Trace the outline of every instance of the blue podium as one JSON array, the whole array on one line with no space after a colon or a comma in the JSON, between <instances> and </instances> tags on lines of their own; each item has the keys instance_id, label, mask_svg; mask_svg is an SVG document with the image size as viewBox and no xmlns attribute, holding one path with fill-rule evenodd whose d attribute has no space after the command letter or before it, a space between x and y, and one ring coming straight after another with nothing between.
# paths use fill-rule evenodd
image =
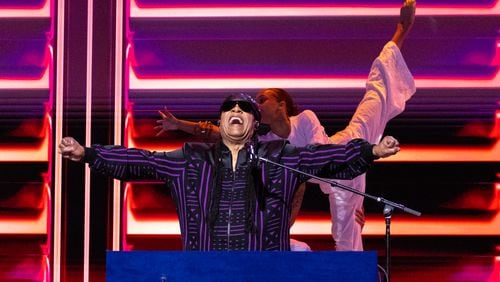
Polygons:
<instances>
[{"instance_id":1,"label":"blue podium","mask_svg":"<svg viewBox=\"0 0 500 282\"><path fill-rule=\"evenodd\" d=\"M157 281L162 282L185 281L320 281L346 281L373 282L377 281L377 252L328 252L324 251L310 252L240 252L236 251L226 252L163 251L131 251L119 252L107 251L107 259L106 282L141 281Z\"/></svg>"}]
</instances>

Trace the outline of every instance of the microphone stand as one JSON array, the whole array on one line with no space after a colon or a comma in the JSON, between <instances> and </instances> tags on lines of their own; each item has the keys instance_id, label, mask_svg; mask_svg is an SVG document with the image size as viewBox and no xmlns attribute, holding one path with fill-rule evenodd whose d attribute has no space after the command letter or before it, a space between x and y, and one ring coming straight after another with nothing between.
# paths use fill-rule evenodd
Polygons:
<instances>
[{"instance_id":1,"label":"microphone stand","mask_svg":"<svg viewBox=\"0 0 500 282\"><path fill-rule=\"evenodd\" d=\"M391 281L390 280L390 261L391 263L390 254L391 247L390 244L390 225L392 213L395 208L402 210L402 211L416 216L420 216L421 212L408 208L401 204L394 202L388 200L381 197L377 197L357 190L351 187L344 185L332 180L319 177L281 164L259 156L255 152L251 146L250 153L250 158L253 160L261 161L280 167L284 168L309 177L315 179L328 183L333 186L338 187L342 189L375 201L384 204L384 211L383 209L386 225L386 232L385 236L386 244L386 268L387 282Z\"/></svg>"}]
</instances>

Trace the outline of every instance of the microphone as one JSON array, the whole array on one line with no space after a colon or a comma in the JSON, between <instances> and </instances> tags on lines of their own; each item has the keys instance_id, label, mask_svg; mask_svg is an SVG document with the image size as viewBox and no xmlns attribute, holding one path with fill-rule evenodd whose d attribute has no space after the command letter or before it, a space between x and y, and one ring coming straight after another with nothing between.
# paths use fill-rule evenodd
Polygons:
<instances>
[{"instance_id":1,"label":"microphone","mask_svg":"<svg viewBox=\"0 0 500 282\"><path fill-rule=\"evenodd\" d=\"M249 161L252 166L254 165L258 168L260 165L260 161L256 151L254 142L251 141L247 143L247 153L249 157Z\"/></svg>"}]
</instances>

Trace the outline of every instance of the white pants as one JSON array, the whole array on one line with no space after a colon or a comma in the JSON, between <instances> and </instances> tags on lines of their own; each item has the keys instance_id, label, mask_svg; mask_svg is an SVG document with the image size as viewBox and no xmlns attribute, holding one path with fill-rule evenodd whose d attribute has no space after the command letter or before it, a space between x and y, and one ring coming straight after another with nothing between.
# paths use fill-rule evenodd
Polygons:
<instances>
[{"instance_id":1,"label":"white pants","mask_svg":"<svg viewBox=\"0 0 500 282\"><path fill-rule=\"evenodd\" d=\"M333 189L335 190L328 194L330 203L330 210L332 225L331 230L332 236L336 243L336 251L363 251L362 236L362 226L357 222L355 213L357 209L362 209L363 202L363 198L350 192L338 189Z\"/></svg>"}]
</instances>

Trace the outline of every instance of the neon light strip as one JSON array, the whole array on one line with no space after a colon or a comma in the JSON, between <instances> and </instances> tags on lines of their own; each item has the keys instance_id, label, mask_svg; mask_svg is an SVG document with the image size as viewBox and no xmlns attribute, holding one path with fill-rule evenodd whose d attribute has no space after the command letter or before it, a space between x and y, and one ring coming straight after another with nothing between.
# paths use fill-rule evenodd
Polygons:
<instances>
[{"instance_id":1,"label":"neon light strip","mask_svg":"<svg viewBox=\"0 0 500 282\"><path fill-rule=\"evenodd\" d=\"M429 146L423 147L411 146L405 147L404 145L399 153L391 157L379 161L396 162L406 161L413 162L425 161L440 162L448 162L452 161L459 162L473 162L477 161L486 162L496 162L500 161L500 111L497 111L495 115L495 124L489 136L497 139L497 142L489 148L472 148L469 146L452 147L438 146Z\"/></svg>"},{"instance_id":2,"label":"neon light strip","mask_svg":"<svg viewBox=\"0 0 500 282\"><path fill-rule=\"evenodd\" d=\"M462 217L428 216L414 217L407 215L400 217L393 217L392 223L391 233L395 235L465 235L469 236L486 235L500 235L500 211L497 211L493 218L472 220ZM131 209L131 196L126 197L126 221L127 230L125 231L127 235L180 235L180 230L178 220L175 214L171 215L166 214L148 219L137 219ZM331 231L331 221L329 215L324 214L315 216L299 216L291 229L291 234L300 235L330 235ZM370 216L366 219L366 223L363 230L364 235L385 235L385 220L381 213L380 217ZM500 185L496 184L497 190Z\"/></svg>"},{"instance_id":3,"label":"neon light strip","mask_svg":"<svg viewBox=\"0 0 500 282\"><path fill-rule=\"evenodd\" d=\"M472 220L461 217L425 216L419 217L404 216L400 217L394 217L391 233L398 235L465 235L469 236L484 235L500 235L500 212L498 212L493 218ZM138 219L131 210L131 197L126 195L126 224L127 228L126 235L180 235L178 220L175 215L170 215L166 214L148 219ZM291 230L291 234L308 235L330 235L331 229L331 222L328 215L325 214L316 216L299 216L296 221ZM372 216L368 216L363 232L364 235L381 235L385 234L385 221L382 215L380 217ZM495 185L498 188L500 184Z\"/></svg>"},{"instance_id":4,"label":"neon light strip","mask_svg":"<svg viewBox=\"0 0 500 282\"><path fill-rule=\"evenodd\" d=\"M496 236L500 235L500 213L497 213L492 219L482 220L472 220L461 217L441 217L437 216L433 217L416 217L412 219L406 216L402 217L393 217L391 227L391 234L398 235L464 235L468 236L487 235L492 235ZM331 232L331 222L329 218L321 220L302 219L298 218L296 222L291 229L291 234L316 235L329 235ZM367 218L363 231L363 235L381 235L385 234L385 220L382 215L376 218L371 216Z\"/></svg>"},{"instance_id":5,"label":"neon light strip","mask_svg":"<svg viewBox=\"0 0 500 282\"><path fill-rule=\"evenodd\" d=\"M123 251L127 251L132 250L127 242L126 237L125 230L127 230L127 218L128 214L122 213L121 216L123 232L121 232L120 237L122 241L121 242L121 250ZM130 190L130 184L128 183L125 187L123 197L124 205L123 210L129 210L128 198L130 197L128 190Z\"/></svg>"},{"instance_id":6,"label":"neon light strip","mask_svg":"<svg viewBox=\"0 0 500 282\"><path fill-rule=\"evenodd\" d=\"M44 204L41 212L35 216L20 217L14 216L10 217L6 216L2 216L0 223L0 230L2 230L2 234L21 234L40 235L44 235L48 234L48 216L51 216L48 212L50 203L48 194L50 189L47 184L44 184L43 200L42 198ZM47 238L48 242L51 238Z\"/></svg>"},{"instance_id":7,"label":"neon light strip","mask_svg":"<svg viewBox=\"0 0 500 282\"><path fill-rule=\"evenodd\" d=\"M18 79L4 78L0 78L0 89L49 89L49 66L47 66L43 73L42 77L33 79Z\"/></svg>"},{"instance_id":8,"label":"neon light strip","mask_svg":"<svg viewBox=\"0 0 500 282\"><path fill-rule=\"evenodd\" d=\"M451 147L442 147L432 146L425 147L403 146L401 147L401 151L397 154L389 158L378 160L385 162L499 162L500 158L500 139L490 148L475 148L471 146Z\"/></svg>"},{"instance_id":9,"label":"neon light strip","mask_svg":"<svg viewBox=\"0 0 500 282\"><path fill-rule=\"evenodd\" d=\"M114 128L114 144L118 145L122 144L122 94L122 85L123 79L122 75L123 69L123 11L123 0L117 0L116 5L116 13L115 46L115 78L114 82L115 88L115 114L114 119L115 123ZM113 180L113 218L112 251L120 251L121 225L121 182L117 180Z\"/></svg>"},{"instance_id":10,"label":"neon light strip","mask_svg":"<svg viewBox=\"0 0 500 282\"><path fill-rule=\"evenodd\" d=\"M294 16L315 17L365 16L395 16L399 15L399 6L387 7L351 7L341 6L335 7L329 6L317 7L295 7L291 6L283 7L227 7L205 8L174 8L162 7L140 8L137 5L135 0L130 0L131 12L130 17L136 17L173 18L206 17L223 17L227 18L232 17L290 17ZM454 8L448 7L424 7L418 6L417 13L418 16L457 15L471 15L475 16L482 15L488 16L500 14L500 4L498 1L495 6L487 8L459 7Z\"/></svg>"},{"instance_id":11,"label":"neon light strip","mask_svg":"<svg viewBox=\"0 0 500 282\"><path fill-rule=\"evenodd\" d=\"M324 89L353 88L366 88L366 77L354 78L327 77L317 78L218 78L149 78L138 78L133 70L131 66L129 66L130 89L224 89L260 89L269 87L269 85L280 88ZM491 79L448 78L444 79L415 79L416 87L421 88L500 88L500 71L497 71L496 75Z\"/></svg>"},{"instance_id":12,"label":"neon light strip","mask_svg":"<svg viewBox=\"0 0 500 282\"><path fill-rule=\"evenodd\" d=\"M127 228L125 231L127 235L136 235L159 234L169 235L172 234L176 235L180 234L180 229L179 222L175 215L171 216L167 219L163 218L158 218L149 220L137 220L134 214L131 210L131 196L129 195L124 197L128 200L125 202L126 210L126 223L123 224ZM131 189L127 189L127 191L131 191Z\"/></svg>"},{"instance_id":13,"label":"neon light strip","mask_svg":"<svg viewBox=\"0 0 500 282\"><path fill-rule=\"evenodd\" d=\"M45 162L49 161L49 155L50 137L52 133L51 123L49 114L47 112L45 119L43 133L44 131L43 137L44 136L43 140L37 145L18 146L0 146L0 162Z\"/></svg>"},{"instance_id":14,"label":"neon light strip","mask_svg":"<svg viewBox=\"0 0 500 282\"><path fill-rule=\"evenodd\" d=\"M0 18L41 18L50 17L51 6L52 0L46 0L42 7L24 8L10 8L0 9Z\"/></svg>"},{"instance_id":15,"label":"neon light strip","mask_svg":"<svg viewBox=\"0 0 500 282\"><path fill-rule=\"evenodd\" d=\"M456 147L446 147L428 146L424 147L406 146L402 145L399 153L388 158L377 160L377 162L498 162L500 154L500 140L498 140L494 146L490 148L475 148L470 146ZM127 146L131 148L141 148L153 151L170 151L180 148L163 144L137 144L131 135L131 130L126 128L127 134Z\"/></svg>"},{"instance_id":16,"label":"neon light strip","mask_svg":"<svg viewBox=\"0 0 500 282\"><path fill-rule=\"evenodd\" d=\"M441 217L420 217L412 219L408 217L393 217L391 227L391 234L398 235L464 235L468 236L487 235L500 235L500 214L496 214L493 219L483 220L471 220L460 217L451 218ZM126 235L180 235L180 231L178 219L173 215L160 218L144 219L138 220L130 209L130 203L127 203L127 225ZM331 235L331 221L328 214L324 214L322 218L298 217L291 229L291 235ZM381 235L385 234L385 220L381 214L380 218L369 216L366 220L363 230L363 235Z\"/></svg>"},{"instance_id":17,"label":"neon light strip","mask_svg":"<svg viewBox=\"0 0 500 282\"><path fill-rule=\"evenodd\" d=\"M57 33L59 40L57 40L57 49L56 62L57 66L56 70L56 87L55 91L56 99L55 136L53 144L54 148L53 152L58 152L57 146L62 138L63 130L63 115L64 71L64 41L65 35L64 31L65 23L65 0L59 0L57 8ZM62 157L56 153L54 156L54 206L53 246L53 282L60 282L61 254L61 217L62 195Z\"/></svg>"},{"instance_id":18,"label":"neon light strip","mask_svg":"<svg viewBox=\"0 0 500 282\"><path fill-rule=\"evenodd\" d=\"M401 146L401 151L396 155L392 156L389 158L377 160L377 162L498 162L500 154L500 141L497 141L495 145L490 149L475 148L462 146L458 148L454 147L452 148L444 147L440 148L436 147L423 147ZM180 148L166 145L152 144L137 144L128 133L128 147L133 148L141 148L153 151L170 151Z\"/></svg>"},{"instance_id":19,"label":"neon light strip","mask_svg":"<svg viewBox=\"0 0 500 282\"><path fill-rule=\"evenodd\" d=\"M87 2L87 46L86 69L86 109L85 132L85 146L89 148L92 144L91 139L92 131L92 76L93 66L92 62L93 58L93 0ZM90 236L90 203L91 199L90 194L90 168L85 165L84 188L84 239L83 262L83 282L89 282Z\"/></svg>"},{"instance_id":20,"label":"neon light strip","mask_svg":"<svg viewBox=\"0 0 500 282\"><path fill-rule=\"evenodd\" d=\"M50 282L51 278L50 280L50 260L49 256L45 255L43 256L44 266L44 273L43 278L44 278L43 282Z\"/></svg>"}]
</instances>

